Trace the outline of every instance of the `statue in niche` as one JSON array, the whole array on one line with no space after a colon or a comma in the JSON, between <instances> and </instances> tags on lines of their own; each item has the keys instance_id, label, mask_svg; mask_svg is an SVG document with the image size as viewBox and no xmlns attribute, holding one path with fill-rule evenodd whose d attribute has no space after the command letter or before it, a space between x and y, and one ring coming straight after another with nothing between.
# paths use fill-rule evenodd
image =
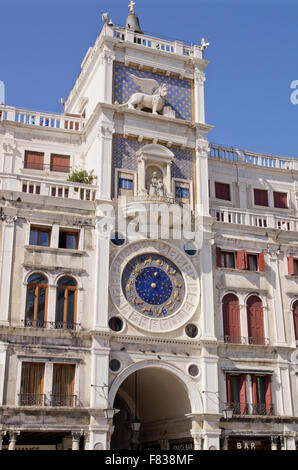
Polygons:
<instances>
[{"instance_id":1,"label":"statue in niche","mask_svg":"<svg viewBox=\"0 0 298 470\"><path fill-rule=\"evenodd\" d=\"M158 175L156 171L153 171L149 191L149 196L157 196L161 197L165 196L165 192L164 185L163 181L161 177L158 177Z\"/></svg>"},{"instance_id":2,"label":"statue in niche","mask_svg":"<svg viewBox=\"0 0 298 470\"><path fill-rule=\"evenodd\" d=\"M136 85L140 88L142 92L137 92L132 95L128 101L128 102L118 106L121 107L127 107L130 109L137 109L141 110L145 109L152 110L152 114L162 114L164 109L167 93L167 88L166 84L159 84L156 80L152 79L146 79L138 77L132 74L128 75L130 76Z\"/></svg>"}]
</instances>

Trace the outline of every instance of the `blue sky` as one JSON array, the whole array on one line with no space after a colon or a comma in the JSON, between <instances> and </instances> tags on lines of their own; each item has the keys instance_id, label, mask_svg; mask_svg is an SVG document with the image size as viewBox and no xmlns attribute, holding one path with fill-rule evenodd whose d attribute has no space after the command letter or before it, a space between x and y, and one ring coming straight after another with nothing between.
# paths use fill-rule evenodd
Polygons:
<instances>
[{"instance_id":1,"label":"blue sky","mask_svg":"<svg viewBox=\"0 0 298 470\"><path fill-rule=\"evenodd\" d=\"M208 62L205 98L207 123L216 126L210 134L211 142L277 155L298 156L298 106L291 103L291 83L298 78L298 0L187 0L183 2L174 0L135 0L137 13L144 31L199 44L203 36L212 43L204 55ZM88 48L93 45L102 27L101 13L107 11L115 24L124 24L127 16L129 0L1 0L0 11L1 24L0 61L0 80L4 81L6 89L6 104L27 108L61 113L60 97L66 98L80 70L80 65Z\"/></svg>"}]
</instances>

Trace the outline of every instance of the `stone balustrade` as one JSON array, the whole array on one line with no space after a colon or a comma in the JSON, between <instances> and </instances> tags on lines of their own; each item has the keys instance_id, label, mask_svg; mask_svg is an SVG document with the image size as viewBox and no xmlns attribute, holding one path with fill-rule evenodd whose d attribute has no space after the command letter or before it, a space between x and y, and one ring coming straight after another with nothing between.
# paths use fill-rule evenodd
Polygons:
<instances>
[{"instance_id":1,"label":"stone balustrade","mask_svg":"<svg viewBox=\"0 0 298 470\"><path fill-rule=\"evenodd\" d=\"M87 200L93 201L97 199L98 187L96 186L56 180L48 178L36 177L35 176L11 175L0 173L0 189L3 191L14 191L22 193L63 198L89 201Z\"/></svg>"},{"instance_id":2,"label":"stone balustrade","mask_svg":"<svg viewBox=\"0 0 298 470\"><path fill-rule=\"evenodd\" d=\"M210 211L211 216L215 218L219 222L220 222L238 225L244 225L254 227L274 229L288 231L298 231L298 219L294 217L282 217L272 214L258 213L253 211L237 209L234 208L232 209L224 207L218 207L216 208L211 208Z\"/></svg>"},{"instance_id":3,"label":"stone balustrade","mask_svg":"<svg viewBox=\"0 0 298 470\"><path fill-rule=\"evenodd\" d=\"M113 28L114 34L113 32L114 37L122 41L126 41L130 42L147 47L152 49L179 55L188 56L194 55L201 58L202 54L201 47L199 46L194 46L194 48L186 45L179 41L170 42L170 41L152 37L144 34L140 34L121 28Z\"/></svg>"},{"instance_id":4,"label":"stone balustrade","mask_svg":"<svg viewBox=\"0 0 298 470\"><path fill-rule=\"evenodd\" d=\"M294 159L267 155L234 148L230 147L222 146L211 144L209 151L209 157L219 160L234 163L242 163L254 166L265 168L285 170L294 170L298 171L298 159Z\"/></svg>"},{"instance_id":5,"label":"stone balustrade","mask_svg":"<svg viewBox=\"0 0 298 470\"><path fill-rule=\"evenodd\" d=\"M60 115L56 114L45 113L37 111L24 110L9 106L0 105L0 121L8 121L21 124L38 127L44 127L50 129L57 129L77 132L83 129L85 120L79 116L63 114Z\"/></svg>"}]
</instances>

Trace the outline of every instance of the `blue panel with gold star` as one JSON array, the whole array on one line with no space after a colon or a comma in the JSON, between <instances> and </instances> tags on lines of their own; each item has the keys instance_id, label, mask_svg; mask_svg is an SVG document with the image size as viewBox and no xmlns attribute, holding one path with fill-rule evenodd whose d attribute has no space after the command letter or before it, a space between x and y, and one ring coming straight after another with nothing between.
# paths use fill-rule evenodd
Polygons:
<instances>
[{"instance_id":1,"label":"blue panel with gold star","mask_svg":"<svg viewBox=\"0 0 298 470\"><path fill-rule=\"evenodd\" d=\"M185 284L181 273L177 266L168 259L162 256L154 254L146 254L137 256L130 261L125 268L122 275L122 288L127 301L139 312L149 317L158 318L168 316L175 313L179 308L183 301L185 293Z\"/></svg>"},{"instance_id":2,"label":"blue panel with gold star","mask_svg":"<svg viewBox=\"0 0 298 470\"><path fill-rule=\"evenodd\" d=\"M149 78L157 80L160 85L164 83L167 85L168 93L165 106L169 106L176 112L176 118L191 121L193 120L192 99L192 85L190 80L169 77L155 73L137 70L131 67L124 66L119 64L115 64L114 69L114 102L118 102L120 104L126 103L132 95L134 93L140 91L130 76L130 74L143 78Z\"/></svg>"}]
</instances>

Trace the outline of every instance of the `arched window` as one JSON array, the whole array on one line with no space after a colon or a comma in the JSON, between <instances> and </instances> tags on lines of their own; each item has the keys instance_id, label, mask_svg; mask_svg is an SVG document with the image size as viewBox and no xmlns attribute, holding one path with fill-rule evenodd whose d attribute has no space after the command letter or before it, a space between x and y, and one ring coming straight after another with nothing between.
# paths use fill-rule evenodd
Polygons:
<instances>
[{"instance_id":1,"label":"arched window","mask_svg":"<svg viewBox=\"0 0 298 470\"><path fill-rule=\"evenodd\" d=\"M265 344L264 331L264 324L263 305L262 300L257 296L253 295L247 299L247 318L248 326L249 344Z\"/></svg>"},{"instance_id":2,"label":"arched window","mask_svg":"<svg viewBox=\"0 0 298 470\"><path fill-rule=\"evenodd\" d=\"M76 323L77 301L77 285L76 281L72 278L68 277L63 277L59 279L57 289L56 319L56 328L61 328L74 329Z\"/></svg>"},{"instance_id":3,"label":"arched window","mask_svg":"<svg viewBox=\"0 0 298 470\"><path fill-rule=\"evenodd\" d=\"M295 336L295 340L298 341L298 300L296 300L293 305L293 318L294 322Z\"/></svg>"},{"instance_id":4,"label":"arched window","mask_svg":"<svg viewBox=\"0 0 298 470\"><path fill-rule=\"evenodd\" d=\"M34 273L29 277L27 285L26 311L25 316L25 326L36 327L44 327L46 322L47 312L48 283L48 282L45 276L39 273Z\"/></svg>"},{"instance_id":5,"label":"arched window","mask_svg":"<svg viewBox=\"0 0 298 470\"><path fill-rule=\"evenodd\" d=\"M241 343L240 311L239 302L237 295L232 294L228 294L224 296L222 301L223 307L223 318L224 334L224 338L225 342L234 343Z\"/></svg>"}]
</instances>

